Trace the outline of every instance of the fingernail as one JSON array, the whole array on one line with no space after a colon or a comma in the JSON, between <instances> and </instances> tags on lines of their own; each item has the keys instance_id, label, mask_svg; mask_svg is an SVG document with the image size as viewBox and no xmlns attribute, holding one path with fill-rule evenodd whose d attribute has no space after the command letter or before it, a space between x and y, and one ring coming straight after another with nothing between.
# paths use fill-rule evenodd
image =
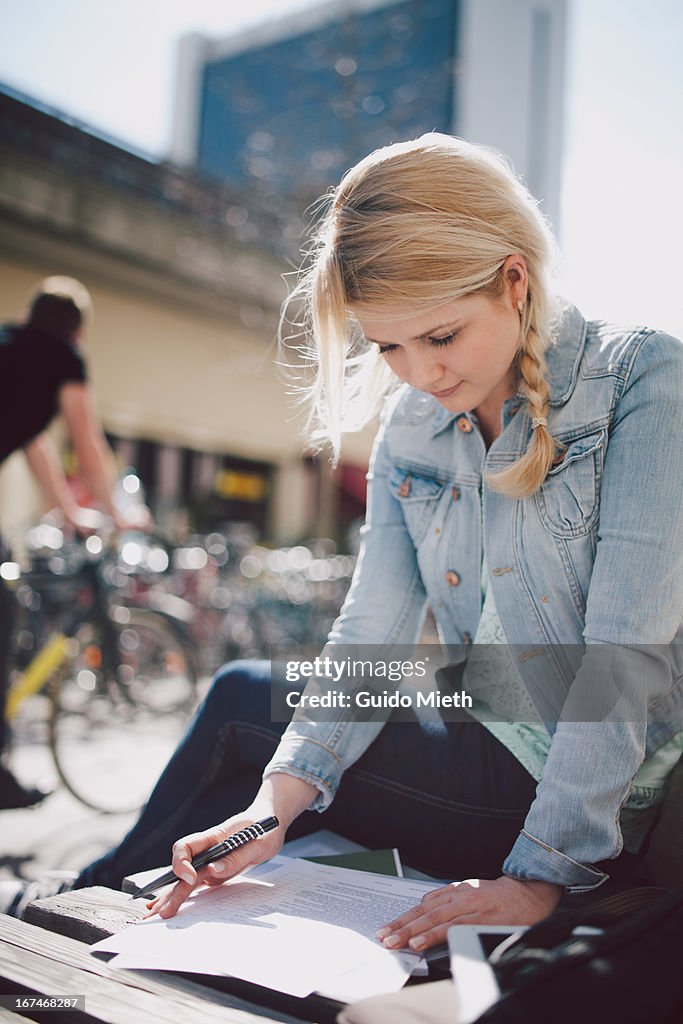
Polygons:
<instances>
[{"instance_id":1,"label":"fingernail","mask_svg":"<svg viewBox=\"0 0 683 1024\"><path fill-rule=\"evenodd\" d=\"M378 930L377 934L377 938L381 940L390 934L391 934L391 928L385 927Z\"/></svg>"},{"instance_id":2,"label":"fingernail","mask_svg":"<svg viewBox=\"0 0 683 1024\"><path fill-rule=\"evenodd\" d=\"M188 870L184 870L178 877L189 885L193 884L194 880L194 875Z\"/></svg>"},{"instance_id":3,"label":"fingernail","mask_svg":"<svg viewBox=\"0 0 683 1024\"><path fill-rule=\"evenodd\" d=\"M209 867L209 873L215 876L219 876L223 874L223 868L218 864L211 864Z\"/></svg>"},{"instance_id":4,"label":"fingernail","mask_svg":"<svg viewBox=\"0 0 683 1024\"><path fill-rule=\"evenodd\" d=\"M383 940L383 944L388 947L392 948L398 946L400 943L400 938L398 934L391 934Z\"/></svg>"},{"instance_id":5,"label":"fingernail","mask_svg":"<svg viewBox=\"0 0 683 1024\"><path fill-rule=\"evenodd\" d=\"M408 944L411 948L417 950L423 948L426 942L425 938L422 934L411 939Z\"/></svg>"}]
</instances>

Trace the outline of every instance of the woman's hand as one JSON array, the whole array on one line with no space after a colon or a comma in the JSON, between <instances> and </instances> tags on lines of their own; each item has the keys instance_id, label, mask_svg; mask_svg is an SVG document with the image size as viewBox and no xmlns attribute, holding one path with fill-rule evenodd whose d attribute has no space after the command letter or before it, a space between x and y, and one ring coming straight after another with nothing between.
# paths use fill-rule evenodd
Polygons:
<instances>
[{"instance_id":1,"label":"woman's hand","mask_svg":"<svg viewBox=\"0 0 683 1024\"><path fill-rule=\"evenodd\" d=\"M387 948L407 947L415 951L422 951L446 941L448 927L457 924L490 924L531 925L551 913L563 895L563 887L542 881L514 879L505 875L495 880L472 879L461 882L455 882L427 893L419 905L379 930L378 936Z\"/></svg>"},{"instance_id":2,"label":"woman's hand","mask_svg":"<svg viewBox=\"0 0 683 1024\"><path fill-rule=\"evenodd\" d=\"M275 856L282 847L287 829L295 818L312 803L318 792L314 786L295 776L284 773L275 773L263 780L257 795L249 808L210 829L180 838L173 846L172 870L180 880L147 905L149 918L156 914L163 918L172 917L195 888L201 884L218 885L251 867ZM210 847L224 840L242 828L271 815L277 815L280 825L260 838L250 842L224 857L197 870L191 865L192 858Z\"/></svg>"},{"instance_id":3,"label":"woman's hand","mask_svg":"<svg viewBox=\"0 0 683 1024\"><path fill-rule=\"evenodd\" d=\"M148 912L145 916L149 917L157 914L164 919L174 915L190 894L201 884L215 886L270 858L279 852L284 840L285 829L281 825L257 840L251 841L228 855L197 870L191 865L192 858L213 845L225 840L239 830L269 814L243 812L210 829L183 837L173 845L172 869L180 881L165 889L161 895L147 904Z\"/></svg>"}]
</instances>

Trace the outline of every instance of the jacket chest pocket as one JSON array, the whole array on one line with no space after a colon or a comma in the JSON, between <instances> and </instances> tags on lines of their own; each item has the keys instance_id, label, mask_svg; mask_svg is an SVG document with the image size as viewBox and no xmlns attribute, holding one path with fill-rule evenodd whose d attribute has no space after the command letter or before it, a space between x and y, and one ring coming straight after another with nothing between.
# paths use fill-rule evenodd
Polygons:
<instances>
[{"instance_id":1,"label":"jacket chest pocket","mask_svg":"<svg viewBox=\"0 0 683 1024\"><path fill-rule=\"evenodd\" d=\"M436 509L438 500L444 491L445 482L434 478L412 472L397 466L392 466L387 482L390 492L400 503L406 525L412 539L416 544L421 540Z\"/></svg>"},{"instance_id":2,"label":"jacket chest pocket","mask_svg":"<svg viewBox=\"0 0 683 1024\"><path fill-rule=\"evenodd\" d=\"M552 468L535 497L537 508L544 525L552 534L562 537L575 537L584 535L589 532L597 521L599 513L599 497L607 432L603 430L571 442L564 453L561 462Z\"/></svg>"}]
</instances>

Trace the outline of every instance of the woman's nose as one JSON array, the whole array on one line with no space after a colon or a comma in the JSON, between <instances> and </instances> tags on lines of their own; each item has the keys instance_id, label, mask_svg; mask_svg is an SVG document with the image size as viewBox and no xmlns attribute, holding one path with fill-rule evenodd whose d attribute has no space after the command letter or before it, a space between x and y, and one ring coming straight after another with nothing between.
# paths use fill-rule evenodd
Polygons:
<instances>
[{"instance_id":1,"label":"woman's nose","mask_svg":"<svg viewBox=\"0 0 683 1024\"><path fill-rule=\"evenodd\" d=\"M419 390L428 391L437 390L439 382L443 376L443 368L434 355L426 352L411 353L408 360L409 376L409 384Z\"/></svg>"}]
</instances>

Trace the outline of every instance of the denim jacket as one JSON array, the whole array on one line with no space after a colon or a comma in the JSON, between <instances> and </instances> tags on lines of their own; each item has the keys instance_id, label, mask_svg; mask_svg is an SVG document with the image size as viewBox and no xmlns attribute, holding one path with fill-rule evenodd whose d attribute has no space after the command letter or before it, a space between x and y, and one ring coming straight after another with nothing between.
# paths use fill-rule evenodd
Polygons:
<instances>
[{"instance_id":1,"label":"denim jacket","mask_svg":"<svg viewBox=\"0 0 683 1024\"><path fill-rule=\"evenodd\" d=\"M473 415L447 412L433 397L405 386L389 399L370 465L368 510L356 575L329 642L349 644L414 643L430 605L445 645L464 644L475 635L481 609L480 569L483 540L499 617L527 689L552 734L550 752L535 799L502 871L516 878L547 880L577 892L600 884L607 876L593 865L617 856L622 848L619 815L641 762L683 727L683 344L670 336L644 328L623 329L600 322L586 322L574 306L564 306L555 341L548 349L549 430L566 447L538 492L520 501L497 493L483 483L483 473L504 468L526 449L532 431L528 410L519 395L504 403L502 432L487 452ZM284 771L314 783L321 792L312 807L323 809L331 800L344 770L364 752L382 724L310 721L297 712L265 772Z\"/></svg>"}]
</instances>

